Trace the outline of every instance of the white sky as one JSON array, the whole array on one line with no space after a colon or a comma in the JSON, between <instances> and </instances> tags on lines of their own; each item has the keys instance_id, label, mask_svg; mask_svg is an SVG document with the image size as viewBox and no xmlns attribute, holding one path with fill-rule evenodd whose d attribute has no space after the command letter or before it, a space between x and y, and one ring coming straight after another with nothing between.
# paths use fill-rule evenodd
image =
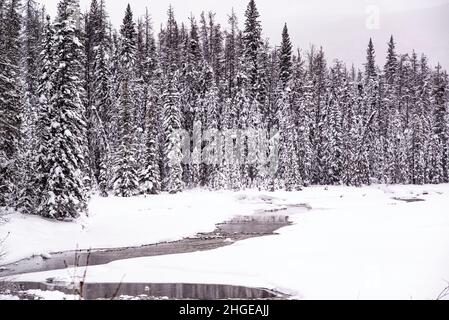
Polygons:
<instances>
[{"instance_id":1,"label":"white sky","mask_svg":"<svg viewBox=\"0 0 449 320\"><path fill-rule=\"evenodd\" d=\"M364 61L366 47L369 37L373 37L378 57L378 63L382 66L389 34L394 34L400 50L405 52L414 49L419 53L424 52L429 56L432 63L441 62L445 67L449 67L449 42L447 38L449 7L449 0L256 0L261 17L265 37L269 37L272 44L277 44L280 40L280 35L284 22L288 23L293 44L306 51L311 43L323 46L326 54L330 60L338 58L346 62L361 65ZM241 27L243 23L243 16L248 0L170 0L106 0L108 12L114 25L119 26L123 18L126 5L130 3L135 17L142 16L147 6L154 22L154 30L159 30L160 24L166 22L166 13L170 2L174 8L177 21L186 21L191 13L198 18L202 10L216 12L217 21L227 27L227 17L233 7L239 18ZM367 8L374 5L379 9L379 29L371 30L366 27L366 21L368 17ZM44 4L53 17L56 11L57 0L37 0ZM82 11L88 10L91 0L80 0Z\"/></svg>"}]
</instances>

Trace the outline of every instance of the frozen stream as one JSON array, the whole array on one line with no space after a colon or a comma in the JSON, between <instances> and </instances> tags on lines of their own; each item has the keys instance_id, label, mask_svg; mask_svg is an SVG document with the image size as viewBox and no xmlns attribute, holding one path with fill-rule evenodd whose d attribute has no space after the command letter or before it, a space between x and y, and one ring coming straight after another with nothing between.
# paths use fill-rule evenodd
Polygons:
<instances>
[{"instance_id":1,"label":"frozen stream","mask_svg":"<svg viewBox=\"0 0 449 320\"><path fill-rule=\"evenodd\" d=\"M177 241L152 244L138 247L129 247L109 249L98 249L58 252L52 253L49 257L35 256L6 265L0 267L0 277L5 277L14 283L14 275L62 269L69 267L82 267L106 264L113 261L134 258L186 253L210 250L230 245L238 241L258 237L275 235L277 230L290 224L289 215L301 213L307 210L306 206L290 206L286 209L272 212L264 211L253 215L237 216L229 221L217 224L214 231L197 235ZM266 289L248 288L236 286L205 284L141 284L128 283L114 284L90 283L83 284L81 289L72 285L53 283L53 279L48 279L46 283L33 283L29 282L15 283L18 290L38 289L43 290L58 290L69 294L82 289L84 298L89 299L114 298L118 296L134 296L167 297L173 299L264 299L277 297L279 294Z\"/></svg>"}]
</instances>

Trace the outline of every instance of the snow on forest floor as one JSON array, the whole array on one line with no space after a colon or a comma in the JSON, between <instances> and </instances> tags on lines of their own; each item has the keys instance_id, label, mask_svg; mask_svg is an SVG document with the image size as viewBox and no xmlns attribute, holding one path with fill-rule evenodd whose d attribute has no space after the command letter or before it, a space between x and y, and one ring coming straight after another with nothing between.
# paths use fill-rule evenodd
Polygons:
<instances>
[{"instance_id":1,"label":"snow on forest floor","mask_svg":"<svg viewBox=\"0 0 449 320\"><path fill-rule=\"evenodd\" d=\"M80 219L80 224L60 224L33 217L8 216L9 222L0 228L0 233L11 230L7 243L7 259L11 260L36 252L72 249L75 244L108 247L151 242L170 239L213 229L214 224L234 215L291 204L307 203L313 209L290 217L294 224L279 230L280 235L249 239L211 251L116 261L105 265L88 267L86 282L203 283L239 285L272 289L291 294L293 298L304 299L436 299L449 282L449 185L427 186L389 186L379 185L363 188L341 187L311 187L299 192L277 192L273 193L253 191L221 192L192 191L178 195L162 195L143 199L94 199L91 204L91 218ZM50 277L71 281L76 272L83 273L84 267L77 270L62 270L15 276L16 281L43 281Z\"/></svg>"}]
</instances>

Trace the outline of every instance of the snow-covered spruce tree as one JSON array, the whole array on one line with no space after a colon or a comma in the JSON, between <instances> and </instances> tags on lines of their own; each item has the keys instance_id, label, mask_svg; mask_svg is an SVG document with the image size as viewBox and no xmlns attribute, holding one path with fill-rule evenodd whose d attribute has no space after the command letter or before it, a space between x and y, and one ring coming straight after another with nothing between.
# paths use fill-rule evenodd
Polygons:
<instances>
[{"instance_id":1,"label":"snow-covered spruce tree","mask_svg":"<svg viewBox=\"0 0 449 320\"><path fill-rule=\"evenodd\" d=\"M387 138L388 143L387 150L388 159L387 172L389 183L405 183L408 173L408 168L406 163L407 153L407 145L404 133L404 123L402 114L403 108L401 97L404 91L403 85L404 81L404 73L406 56L398 56L396 70L393 74L391 70L395 58L389 54L387 58L387 65L390 65L390 72L385 71L386 83L386 91L385 96L391 109Z\"/></svg>"},{"instance_id":2,"label":"snow-covered spruce tree","mask_svg":"<svg viewBox=\"0 0 449 320\"><path fill-rule=\"evenodd\" d=\"M384 76L386 80L386 83L392 85L395 83L397 75L398 61L396 50L396 44L395 44L393 36L391 36L389 41L388 44L388 48L386 62L384 68Z\"/></svg>"},{"instance_id":3,"label":"snow-covered spruce tree","mask_svg":"<svg viewBox=\"0 0 449 320\"><path fill-rule=\"evenodd\" d=\"M279 165L281 169L281 180L283 185L287 191L300 190L302 185L302 179L300 173L299 161L296 145L298 140L298 136L294 121L291 105L289 100L290 88L287 86L280 95L279 102L280 134L280 148Z\"/></svg>"},{"instance_id":4,"label":"snow-covered spruce tree","mask_svg":"<svg viewBox=\"0 0 449 320\"><path fill-rule=\"evenodd\" d=\"M406 165L406 148L407 146L403 128L402 127L401 116L399 110L394 110L392 117L392 124L390 132L389 145L389 153L391 156L389 166L389 177L390 183L397 184L405 183L407 178L408 173L408 169Z\"/></svg>"},{"instance_id":5,"label":"snow-covered spruce tree","mask_svg":"<svg viewBox=\"0 0 449 320\"><path fill-rule=\"evenodd\" d=\"M194 127L199 125L201 126L204 119L201 109L201 97L204 93L204 81L202 73L202 69L206 68L203 62L200 44L199 40L198 27L195 20L192 16L190 19L190 32L186 39L184 46L185 55L182 67L180 96L182 107L182 126L191 138L194 133ZM183 166L184 181L187 186L196 187L200 185L199 164L187 163L186 162ZM190 152L193 152L194 145L192 143Z\"/></svg>"},{"instance_id":6,"label":"snow-covered spruce tree","mask_svg":"<svg viewBox=\"0 0 449 320\"><path fill-rule=\"evenodd\" d=\"M355 148L356 146L354 136L357 131L357 105L356 100L357 84L354 77L355 73L355 69L353 65L350 70L346 70L346 75L343 81L342 88L340 92L340 104L342 107L342 162L341 182L344 184L349 185L353 175L354 166L352 161L357 151Z\"/></svg>"},{"instance_id":7,"label":"snow-covered spruce tree","mask_svg":"<svg viewBox=\"0 0 449 320\"><path fill-rule=\"evenodd\" d=\"M95 19L99 17L95 15L98 10L98 4L97 0L92 0L90 10L83 15L83 30L80 37L80 41L83 43L84 55L82 60L84 73L83 82L85 91L85 95L83 101L85 108L86 124L88 144L88 159L90 179L94 178L96 169L95 166L95 155L97 152L95 144L96 144L96 138L94 137L94 133L96 125L93 122L93 100L91 92L93 87L92 79L92 68L94 59L93 54L93 50L96 40L96 33L95 29L98 25Z\"/></svg>"},{"instance_id":8,"label":"snow-covered spruce tree","mask_svg":"<svg viewBox=\"0 0 449 320\"><path fill-rule=\"evenodd\" d=\"M19 146L21 134L21 107L20 94L21 90L20 85L20 70L19 66L20 60L20 54L21 4L20 0L9 0L11 1L2 2L0 8L3 16L0 23L0 128L0 206L10 205L14 200L14 196L17 192L16 185L17 162L19 154Z\"/></svg>"},{"instance_id":9,"label":"snow-covered spruce tree","mask_svg":"<svg viewBox=\"0 0 449 320\"><path fill-rule=\"evenodd\" d=\"M241 188L240 171L240 160L238 156L239 151L238 148L237 114L237 109L232 100L228 98L224 105L223 126L222 125L223 133L222 137L223 139L223 150L224 154L223 161L223 170L222 170L225 182L225 189L238 190Z\"/></svg>"},{"instance_id":10,"label":"snow-covered spruce tree","mask_svg":"<svg viewBox=\"0 0 449 320\"><path fill-rule=\"evenodd\" d=\"M276 131L279 126L278 124L277 101L279 78L280 71L279 68L279 50L276 48L270 52L268 59L267 72L268 80L267 85L266 112L266 118L265 120L268 132L272 132ZM293 99L297 98L292 90Z\"/></svg>"},{"instance_id":11,"label":"snow-covered spruce tree","mask_svg":"<svg viewBox=\"0 0 449 320\"><path fill-rule=\"evenodd\" d=\"M181 45L179 28L174 15L174 10L170 5L168 12L168 17L167 24L165 29L161 30L159 37L159 61L164 75L177 71L179 67L180 59L180 43Z\"/></svg>"},{"instance_id":12,"label":"snow-covered spruce tree","mask_svg":"<svg viewBox=\"0 0 449 320\"><path fill-rule=\"evenodd\" d=\"M145 28L143 19L139 18L137 21L136 36L135 67L134 94L134 100L135 104L133 118L134 118L135 134L135 152L137 174L140 175L143 169L145 147L146 133L145 131L146 127L146 116L149 100L148 90L149 82L145 74Z\"/></svg>"},{"instance_id":13,"label":"snow-covered spruce tree","mask_svg":"<svg viewBox=\"0 0 449 320\"><path fill-rule=\"evenodd\" d=\"M368 44L363 86L363 102L362 114L365 125L363 141L364 154L364 160L368 162L368 166L365 179L365 183L367 184L371 183L371 179L375 179L379 177L379 171L382 171L384 155L382 146L380 145L381 139L380 135L381 131L379 127L381 115L381 104L382 100L380 94L380 88L381 84L379 80L379 72L377 69L375 62L375 52L373 43L371 37Z\"/></svg>"},{"instance_id":14,"label":"snow-covered spruce tree","mask_svg":"<svg viewBox=\"0 0 449 320\"><path fill-rule=\"evenodd\" d=\"M407 162L410 175L408 179L410 183L417 184L422 184L424 179L423 175L424 175L424 132L422 112L419 102L420 81L419 80L419 62L416 53L413 52L410 59L411 67L410 79L408 81L410 84L410 97L412 105L410 109L410 123L411 129L407 131Z\"/></svg>"},{"instance_id":15,"label":"snow-covered spruce tree","mask_svg":"<svg viewBox=\"0 0 449 320\"><path fill-rule=\"evenodd\" d=\"M417 126L416 131L414 131L412 136L413 138L414 149L413 160L413 183L418 184L423 184L428 183L428 172L429 154L428 149L432 134L430 112L432 104L431 101L431 85L430 81L431 77L431 71L428 65L427 58L423 55L422 55L419 62L416 79L416 96L415 117L414 122Z\"/></svg>"},{"instance_id":16,"label":"snow-covered spruce tree","mask_svg":"<svg viewBox=\"0 0 449 320\"><path fill-rule=\"evenodd\" d=\"M164 126L165 108L165 103L164 99L168 86L168 79L173 80L174 75L178 77L177 83L179 81L179 74L181 50L180 33L174 14L173 8L170 5L168 12L168 18L166 28L161 30L159 34L159 39L158 54L160 71L159 80L159 93L160 97L159 102L160 115L159 120L161 124L158 140L160 165L161 183L162 190L166 190L167 174L167 153L166 146L167 140L166 127ZM177 87L175 91L179 95L179 88ZM180 82L174 85L179 86Z\"/></svg>"},{"instance_id":17,"label":"snow-covered spruce tree","mask_svg":"<svg viewBox=\"0 0 449 320\"><path fill-rule=\"evenodd\" d=\"M240 71L242 66L242 60L240 55L239 44L240 33L237 24L237 18L233 10L228 20L230 29L225 36L224 63L224 72L225 76L224 91L225 100L222 109L222 120L221 127L224 131L223 140L224 147L223 172L227 189L239 190L241 186L240 173L240 159L238 158L237 143L237 130L239 127L239 106L235 103L240 100L236 95L242 88L243 84Z\"/></svg>"},{"instance_id":18,"label":"snow-covered spruce tree","mask_svg":"<svg viewBox=\"0 0 449 320\"><path fill-rule=\"evenodd\" d=\"M343 100L345 92L343 92L346 75L341 62L337 60L331 68L330 70L329 91L328 101L326 105L326 113L324 131L324 143L323 147L324 163L324 173L325 171L324 183L329 184L338 184L342 183L343 158L342 154L343 132L342 124L343 116L342 112L344 107Z\"/></svg>"},{"instance_id":19,"label":"snow-covered spruce tree","mask_svg":"<svg viewBox=\"0 0 449 320\"><path fill-rule=\"evenodd\" d=\"M206 16L204 12L201 16L201 24L199 33L202 44L200 47L203 58L200 63L201 67L200 81L197 88L198 96L198 100L201 104L202 113L195 116L196 125L201 120L201 125L204 136L208 139L214 139L205 135L211 133L212 130L217 130L221 129L224 123L224 113L226 113L223 106L225 86L225 82L224 77L225 73L223 41L223 36L220 25L215 22L215 14L210 12ZM219 173L219 176L223 177L221 174L223 167L215 168L210 164L200 164L200 179L203 185L209 185L212 180L213 172ZM208 127L207 118L208 109L205 105L206 101L213 99L217 105L216 116L216 127L211 129ZM210 150L210 144L204 144L205 151ZM213 94L216 98L211 98L211 89L218 90Z\"/></svg>"},{"instance_id":20,"label":"snow-covered spruce tree","mask_svg":"<svg viewBox=\"0 0 449 320\"><path fill-rule=\"evenodd\" d=\"M47 185L48 177L50 169L48 157L52 141L50 135L51 123L50 104L53 93L53 85L52 78L55 67L54 60L55 56L54 47L54 29L49 15L47 16L42 37L41 44L42 49L38 58L40 75L37 86L37 93L39 100L37 107L34 126L35 134L35 141L34 150L29 156L30 165L33 171L25 181L25 185L22 196L29 198L20 202L22 213L38 214L37 209L41 204L41 196L44 192Z\"/></svg>"},{"instance_id":21,"label":"snow-covered spruce tree","mask_svg":"<svg viewBox=\"0 0 449 320\"><path fill-rule=\"evenodd\" d=\"M251 146L257 144L257 128L261 129L262 113L261 111L264 99L265 88L263 88L261 68L260 67L260 53L262 45L261 36L261 23L259 19L259 14L254 0L250 0L245 13L245 27L243 37L243 69L245 81L242 83L245 87L243 91L239 90L239 94L244 94L248 97L239 97L239 102L243 102L242 108L239 108L240 112L240 129L244 131L242 147L242 164L241 168L242 180L243 187L253 187L258 177L258 168L259 156Z\"/></svg>"},{"instance_id":22,"label":"snow-covered spruce tree","mask_svg":"<svg viewBox=\"0 0 449 320\"><path fill-rule=\"evenodd\" d=\"M208 34L208 41L209 46L208 53L208 58L207 62L211 67L213 71L213 79L215 80L217 87L221 83L224 72L223 59L224 61L223 35L221 29L221 25L215 22L215 13L209 12L208 15L208 24L207 28Z\"/></svg>"},{"instance_id":23,"label":"snow-covered spruce tree","mask_svg":"<svg viewBox=\"0 0 449 320\"><path fill-rule=\"evenodd\" d=\"M288 30L287 24L285 24L282 33L282 40L280 48L279 57L279 76L282 88L286 88L289 84L289 83L292 78L293 71L292 70L293 65L292 60L292 46Z\"/></svg>"},{"instance_id":24,"label":"snow-covered spruce tree","mask_svg":"<svg viewBox=\"0 0 449 320\"><path fill-rule=\"evenodd\" d=\"M193 124L192 139L192 148L190 160L189 165L189 180L191 187L196 187L200 186L201 182L202 155L202 139L203 135L202 126L202 118L201 120L202 110L200 106L196 111Z\"/></svg>"},{"instance_id":25,"label":"snow-covered spruce tree","mask_svg":"<svg viewBox=\"0 0 449 320\"><path fill-rule=\"evenodd\" d=\"M205 166L207 181L205 181L207 186L212 189L222 189L225 184L222 167L222 160L221 137L219 134L219 113L220 107L219 94L212 69L210 69L209 73L211 80L207 82L211 83L210 84L203 101L203 109L205 112L205 127L206 129L204 138L208 141L208 145L205 148L205 159L206 161Z\"/></svg>"},{"instance_id":26,"label":"snow-covered spruce tree","mask_svg":"<svg viewBox=\"0 0 449 320\"><path fill-rule=\"evenodd\" d=\"M311 86L310 106L307 108L313 118L310 123L310 138L313 146L312 169L312 183L317 184L323 183L325 172L324 174L325 166L323 155L323 146L326 104L328 93L328 82L326 62L322 48L317 52L313 46L308 55L308 80Z\"/></svg>"},{"instance_id":27,"label":"snow-covered spruce tree","mask_svg":"<svg viewBox=\"0 0 449 320\"><path fill-rule=\"evenodd\" d=\"M145 155L147 132L148 123L147 115L151 104L157 103L155 73L157 65L155 53L156 49L152 29L150 17L147 9L144 18L138 20L137 33L136 60L136 103L135 116L137 128L137 155L139 175L145 170L144 165L146 154Z\"/></svg>"},{"instance_id":28,"label":"snow-covered spruce tree","mask_svg":"<svg viewBox=\"0 0 449 320\"><path fill-rule=\"evenodd\" d=\"M438 64L435 69L432 79L433 111L433 126L434 136L432 140L433 167L433 171L431 179L432 183L440 183L448 181L449 149L448 144L449 140L448 115L448 103L449 99L448 94L448 76L446 72L442 70L441 64Z\"/></svg>"},{"instance_id":29,"label":"snow-covered spruce tree","mask_svg":"<svg viewBox=\"0 0 449 320\"><path fill-rule=\"evenodd\" d=\"M278 167L277 155L278 147L277 141L279 137L279 122L277 109L278 105L277 101L278 97L279 71L279 53L277 49L272 50L265 45L265 49L268 54L265 61L266 87L266 94L265 105L263 109L264 137L263 136L266 146L262 148L265 152L265 163L261 168L263 171L265 176L263 185L261 187L271 191L273 191L277 188L276 183L276 174ZM292 94L291 101L293 110L296 106L295 99L297 98L292 89Z\"/></svg>"},{"instance_id":30,"label":"snow-covered spruce tree","mask_svg":"<svg viewBox=\"0 0 449 320\"><path fill-rule=\"evenodd\" d=\"M236 139L238 142L238 148L240 172L240 181L242 187L244 188L248 187L249 181L249 174L247 165L248 151L248 139L246 135L248 131L248 122L250 121L251 103L247 89L247 82L248 80L245 74L243 72L237 75L237 88L236 94L234 98L233 103L238 111L238 122L237 126L238 132L238 136Z\"/></svg>"},{"instance_id":31,"label":"snow-covered spruce tree","mask_svg":"<svg viewBox=\"0 0 449 320\"><path fill-rule=\"evenodd\" d=\"M201 45L202 53L204 60L206 63L210 63L211 59L210 50L211 43L210 45L210 36L208 24L208 20L204 11L203 10L200 16L200 33Z\"/></svg>"},{"instance_id":32,"label":"snow-covered spruce tree","mask_svg":"<svg viewBox=\"0 0 449 320\"><path fill-rule=\"evenodd\" d=\"M119 88L117 106L118 115L117 120L120 122L116 126L118 130L118 139L113 162L112 188L115 195L123 197L129 197L135 195L138 191L138 180L136 158L137 153L136 146L136 132L137 128L135 116L136 105L135 94L136 75L135 70L136 46L136 31L132 11L128 4L120 32L121 36L120 51Z\"/></svg>"},{"instance_id":33,"label":"snow-covered spruce tree","mask_svg":"<svg viewBox=\"0 0 449 320\"><path fill-rule=\"evenodd\" d=\"M260 88L259 87L260 76L259 71L259 51L262 44L261 37L262 30L259 18L260 16L254 0L250 0L245 13L245 25L243 38L244 44L244 66L246 74L248 78L248 85L250 89L251 98L257 97L257 92Z\"/></svg>"},{"instance_id":34,"label":"snow-covered spruce tree","mask_svg":"<svg viewBox=\"0 0 449 320\"><path fill-rule=\"evenodd\" d=\"M86 31L86 56L85 63L86 81L85 85L88 93L86 99L88 127L89 149L90 164L93 178L97 185L101 196L107 196L108 182L110 179L110 157L111 150L110 137L111 133L110 127L113 99L111 96L111 60L112 52L111 39L107 29L108 25L104 0L97 1L95 0L91 4L91 9L87 16Z\"/></svg>"},{"instance_id":35,"label":"snow-covered spruce tree","mask_svg":"<svg viewBox=\"0 0 449 320\"><path fill-rule=\"evenodd\" d=\"M118 148L120 141L118 133L120 126L118 97L119 99L120 75L120 65L121 67L120 58L121 51L120 44L120 38L119 33L115 30L110 30L111 40L110 74L109 83L110 89L111 109L109 122L107 126L109 133L111 154L110 155L110 161L113 162L115 152ZM111 164L110 170L111 174L111 178L108 184L110 191L112 188L112 181L113 165Z\"/></svg>"},{"instance_id":36,"label":"snow-covered spruce tree","mask_svg":"<svg viewBox=\"0 0 449 320\"><path fill-rule=\"evenodd\" d=\"M77 36L78 31L79 5L77 0L62 0L58 5L58 13L55 23L54 61L55 69L50 77L52 94L49 103L48 115L50 124L49 133L48 153L45 159L47 171L41 204L39 208L39 214L45 217L60 219L75 218L87 209L87 201L86 188L84 184L87 170L85 156L87 147L86 126L84 119L84 111L82 103L83 85L80 79L82 46Z\"/></svg>"},{"instance_id":37,"label":"snow-covered spruce tree","mask_svg":"<svg viewBox=\"0 0 449 320\"><path fill-rule=\"evenodd\" d=\"M280 177L286 190L291 191L300 189L302 185L302 180L300 172L297 143L299 139L298 134L298 129L296 125L294 109L292 105L293 101L290 87L293 74L292 65L292 48L290 38L288 32L287 25L285 25L282 34L282 39L279 56L279 70L278 109L278 114L280 134L280 157L279 161L280 173Z\"/></svg>"},{"instance_id":38,"label":"snow-covered spruce tree","mask_svg":"<svg viewBox=\"0 0 449 320\"><path fill-rule=\"evenodd\" d=\"M311 122L313 118L311 113L309 112L311 105L311 87L310 83L306 81L306 71L304 67L304 62L299 51L294 58L292 84L291 82L292 92L292 108L295 124L298 132L297 151L300 164L300 171L304 186L310 185L311 177L313 151L313 146L311 145L310 132Z\"/></svg>"},{"instance_id":39,"label":"snow-covered spruce tree","mask_svg":"<svg viewBox=\"0 0 449 320\"><path fill-rule=\"evenodd\" d=\"M375 78L377 75L376 65L375 60L375 51L372 39L370 38L368 45L367 52L367 57L365 65L365 78L367 81L371 78Z\"/></svg>"},{"instance_id":40,"label":"snow-covered spruce tree","mask_svg":"<svg viewBox=\"0 0 449 320\"><path fill-rule=\"evenodd\" d=\"M140 191L146 194L157 194L161 189L159 162L159 155L157 147L158 129L159 124L158 119L158 106L154 97L151 97L147 108L146 121L146 128L145 132L146 134L144 154L142 168L139 174Z\"/></svg>"},{"instance_id":41,"label":"snow-covered spruce tree","mask_svg":"<svg viewBox=\"0 0 449 320\"><path fill-rule=\"evenodd\" d=\"M165 140L165 161L166 167L165 172L166 174L164 184L165 190L171 193L176 193L182 191L183 187L182 174L182 166L181 139L180 135L181 123L181 116L179 100L179 93L176 86L177 84L178 75L176 73L167 77L163 97L163 124Z\"/></svg>"},{"instance_id":42,"label":"snow-covered spruce tree","mask_svg":"<svg viewBox=\"0 0 449 320\"><path fill-rule=\"evenodd\" d=\"M413 141L413 134L414 130L413 126L418 123L414 115L415 113L415 104L417 100L417 61L417 57L414 51L411 55L407 54L402 56L399 72L399 87L398 91L399 111L403 137L404 137L403 146L405 154L405 167L404 171L405 175L402 183L407 183L405 184L413 183L413 174L412 170L413 166L413 154L414 150Z\"/></svg>"},{"instance_id":43,"label":"snow-covered spruce tree","mask_svg":"<svg viewBox=\"0 0 449 320\"><path fill-rule=\"evenodd\" d=\"M41 11L34 0L26 0L24 7L24 12L22 34L22 48L21 52L23 69L22 70L22 76L24 85L22 98L24 105L24 110L27 114L22 117L27 119L26 124L27 126L31 126L35 121L39 100L37 90L38 90L39 74L39 55L41 51L41 40L43 32L43 22L41 15Z\"/></svg>"},{"instance_id":44,"label":"snow-covered spruce tree","mask_svg":"<svg viewBox=\"0 0 449 320\"><path fill-rule=\"evenodd\" d=\"M239 58L237 55L237 44L238 22L237 17L233 9L228 21L229 25L229 29L226 33L225 38L224 61L224 69L226 82L226 91L228 99L232 99L235 92L234 91L235 84L237 72L239 65Z\"/></svg>"},{"instance_id":45,"label":"snow-covered spruce tree","mask_svg":"<svg viewBox=\"0 0 449 320\"><path fill-rule=\"evenodd\" d=\"M395 160L393 151L394 147L392 144L395 139L392 134L395 129L393 126L393 117L395 117L398 106L397 92L398 74L398 58L395 47L396 46L392 35L388 44L387 60L385 64L383 73L384 83L384 93L382 97L383 101L382 102L383 109L381 112L381 120L383 124L380 133L384 140L383 150L384 158L383 176L381 180L385 183L391 183L392 172L394 172L392 165Z\"/></svg>"},{"instance_id":46,"label":"snow-covered spruce tree","mask_svg":"<svg viewBox=\"0 0 449 320\"><path fill-rule=\"evenodd\" d=\"M144 22L143 68L144 89L142 102L145 106L144 123L144 130L145 136L144 141L145 145L143 151L141 168L139 172L139 176L140 190L145 194L156 194L161 190L159 160L159 155L157 146L159 129L160 125L158 120L160 112L158 101L157 83L155 76L157 66L155 41L153 35L151 21L147 9Z\"/></svg>"},{"instance_id":47,"label":"snow-covered spruce tree","mask_svg":"<svg viewBox=\"0 0 449 320\"><path fill-rule=\"evenodd\" d=\"M364 91L364 79L361 72L359 71L356 82L354 86L354 108L353 131L351 135L352 139L353 139L354 151L352 155L350 172L352 173L351 185L359 186L370 183L369 160L369 150L367 142L369 132L374 116L367 117L365 92Z\"/></svg>"},{"instance_id":48,"label":"snow-covered spruce tree","mask_svg":"<svg viewBox=\"0 0 449 320\"><path fill-rule=\"evenodd\" d=\"M17 186L20 190L16 205L23 213L35 213L35 207L36 189L32 182L35 178L35 162L39 144L37 137L38 133L36 127L38 115L39 101L38 91L39 81L39 54L41 51L41 39L43 32L43 23L40 10L34 0L27 0L24 7L24 12L22 34L22 52L21 62L22 66L21 75L23 85L22 100L22 138L20 142L20 154L19 165L21 169L18 172L19 178L17 182Z\"/></svg>"}]
</instances>

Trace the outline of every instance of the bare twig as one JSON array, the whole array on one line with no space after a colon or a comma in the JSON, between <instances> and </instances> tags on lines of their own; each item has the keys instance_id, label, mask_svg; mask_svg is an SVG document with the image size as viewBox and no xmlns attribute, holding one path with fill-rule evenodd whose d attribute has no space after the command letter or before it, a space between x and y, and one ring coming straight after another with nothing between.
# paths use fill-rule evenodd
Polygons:
<instances>
[{"instance_id":1,"label":"bare twig","mask_svg":"<svg viewBox=\"0 0 449 320\"><path fill-rule=\"evenodd\" d=\"M111 298L111 300L113 300L117 298L123 282L124 277L123 275L118 286Z\"/></svg>"},{"instance_id":2,"label":"bare twig","mask_svg":"<svg viewBox=\"0 0 449 320\"><path fill-rule=\"evenodd\" d=\"M85 281L87 276L87 272L89 264L91 253L91 249L89 249L87 253L86 261L86 265L84 271L83 276L80 282L79 293L80 299L83 299L84 293L84 289Z\"/></svg>"},{"instance_id":3,"label":"bare twig","mask_svg":"<svg viewBox=\"0 0 449 320\"><path fill-rule=\"evenodd\" d=\"M91 250L90 248L87 252L85 267L82 278L79 281L79 287L77 287L77 269L80 265L81 254L80 253L78 253L82 251L77 248L75 251L74 264L74 271L72 275L71 274L73 284L74 286L73 291L73 295L78 295L80 300L82 300L84 295L84 290L85 280L87 276L87 271L89 264L91 254ZM64 259L64 264L67 269L70 267L66 261Z\"/></svg>"},{"instance_id":4,"label":"bare twig","mask_svg":"<svg viewBox=\"0 0 449 320\"><path fill-rule=\"evenodd\" d=\"M449 282L448 285L445 289L441 290L443 291L438 295L437 300L442 300L448 297L449 297Z\"/></svg>"}]
</instances>

